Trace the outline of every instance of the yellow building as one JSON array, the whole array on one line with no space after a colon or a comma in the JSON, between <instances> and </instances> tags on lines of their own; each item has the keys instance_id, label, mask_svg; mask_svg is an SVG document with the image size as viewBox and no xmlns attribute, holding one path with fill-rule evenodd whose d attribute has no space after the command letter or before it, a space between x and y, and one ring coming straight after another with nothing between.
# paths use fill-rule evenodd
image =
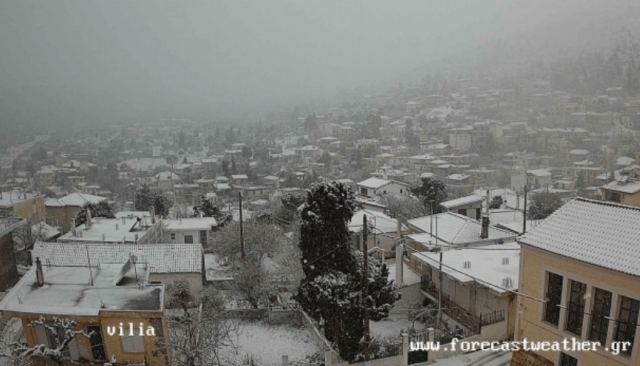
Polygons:
<instances>
[{"instance_id":1,"label":"yellow building","mask_svg":"<svg viewBox=\"0 0 640 366\"><path fill-rule=\"evenodd\" d=\"M624 182L614 181L602 187L601 186L602 196L602 200L640 207L640 181L634 181Z\"/></svg>"},{"instance_id":2,"label":"yellow building","mask_svg":"<svg viewBox=\"0 0 640 366\"><path fill-rule=\"evenodd\" d=\"M640 208L581 198L576 198L563 206L540 224L520 238L521 250L520 281L515 340L559 342L566 340L600 342L600 346L591 351L579 351L563 345L557 350L520 351L513 354L512 366L533 365L578 365L582 366L601 365L631 366L640 364L640 330L638 326L640 309Z\"/></svg>"},{"instance_id":3,"label":"yellow building","mask_svg":"<svg viewBox=\"0 0 640 366\"><path fill-rule=\"evenodd\" d=\"M92 204L96 205L103 201L107 201L105 197L91 195L80 193L72 193L60 198L55 198L49 199L45 202L46 208L46 220L47 224L57 227L62 233L66 233L72 229L72 223L75 219L77 214L88 204Z\"/></svg>"},{"instance_id":4,"label":"yellow building","mask_svg":"<svg viewBox=\"0 0 640 366\"><path fill-rule=\"evenodd\" d=\"M45 220L46 216L45 203L43 196L37 194L14 191L10 191L8 192L0 192L0 217L5 217L12 216L21 218L33 223Z\"/></svg>"},{"instance_id":5,"label":"yellow building","mask_svg":"<svg viewBox=\"0 0 640 366\"><path fill-rule=\"evenodd\" d=\"M27 346L32 347L40 345L50 348L55 348L66 340L60 331L69 328L55 327L55 319L75 322L74 330L86 333L76 334L62 351L63 359L81 364L95 364L102 365L106 362L116 365L141 364L163 366L170 364L168 345L169 334L163 307L164 285L147 285L147 266L142 264L107 264L80 266L56 266L38 261L2 300L0 306L3 317L18 317L21 321ZM44 321L50 328L33 322ZM35 364L45 364L44 360L39 360ZM56 335L52 329L58 329Z\"/></svg>"}]
</instances>

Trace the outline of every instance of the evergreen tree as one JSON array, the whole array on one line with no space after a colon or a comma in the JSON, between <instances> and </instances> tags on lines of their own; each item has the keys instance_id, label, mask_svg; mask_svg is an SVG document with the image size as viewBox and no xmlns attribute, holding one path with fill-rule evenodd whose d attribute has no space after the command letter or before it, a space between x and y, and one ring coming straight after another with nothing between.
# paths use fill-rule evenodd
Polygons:
<instances>
[{"instance_id":1,"label":"evergreen tree","mask_svg":"<svg viewBox=\"0 0 640 366\"><path fill-rule=\"evenodd\" d=\"M539 220L547 217L550 215L563 205L562 200L556 195L548 193L537 193L532 196L527 219Z\"/></svg>"},{"instance_id":2,"label":"evergreen tree","mask_svg":"<svg viewBox=\"0 0 640 366\"><path fill-rule=\"evenodd\" d=\"M361 349L360 341L363 337L364 309L366 308L372 320L378 320L386 317L397 297L393 283L388 281L388 269L371 258L366 284L368 293L366 300L362 298L363 279L362 264L364 258L361 252L354 253L350 246L351 240L348 224L353 214L355 207L352 192L340 182L314 184L308 192L306 201L301 212L300 243L303 270L305 277L300 284L297 298L304 310L317 320L321 319L325 321L325 336L336 345L342 358L349 361L354 360Z\"/></svg>"},{"instance_id":3,"label":"evergreen tree","mask_svg":"<svg viewBox=\"0 0 640 366\"><path fill-rule=\"evenodd\" d=\"M160 193L152 191L146 184L136 191L134 203L135 209L139 211L149 211L153 210L155 214L161 217L165 217L169 215L169 210L173 205L172 201Z\"/></svg>"},{"instance_id":4,"label":"evergreen tree","mask_svg":"<svg viewBox=\"0 0 640 366\"><path fill-rule=\"evenodd\" d=\"M194 217L200 217L200 213L204 217L211 217L218 218L220 215L220 211L217 206L213 204L211 200L206 198L203 194L200 197L200 203L193 208L194 213Z\"/></svg>"},{"instance_id":5,"label":"evergreen tree","mask_svg":"<svg viewBox=\"0 0 640 366\"><path fill-rule=\"evenodd\" d=\"M85 205L78 213L75 220L75 225L78 226L86 222L87 211L91 211L91 217L96 217L113 218L115 217L107 201L102 201L97 204L90 203Z\"/></svg>"},{"instance_id":6,"label":"evergreen tree","mask_svg":"<svg viewBox=\"0 0 640 366\"><path fill-rule=\"evenodd\" d=\"M430 207L431 201L434 201L434 212L437 213L442 212L439 204L445 200L447 195L446 192L446 188L445 184L438 180L429 178L422 178L421 185L412 189L412 193L420 198L425 206L426 207Z\"/></svg>"},{"instance_id":7,"label":"evergreen tree","mask_svg":"<svg viewBox=\"0 0 640 366\"><path fill-rule=\"evenodd\" d=\"M491 209L498 209L503 205L504 201L501 195L497 195L499 196L494 196L491 200L489 207Z\"/></svg>"}]
</instances>

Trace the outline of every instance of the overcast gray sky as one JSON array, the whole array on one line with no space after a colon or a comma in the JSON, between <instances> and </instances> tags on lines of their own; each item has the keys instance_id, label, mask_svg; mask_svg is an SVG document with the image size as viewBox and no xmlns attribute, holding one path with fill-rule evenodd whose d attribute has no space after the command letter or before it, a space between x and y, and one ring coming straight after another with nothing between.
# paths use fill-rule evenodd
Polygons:
<instances>
[{"instance_id":1,"label":"overcast gray sky","mask_svg":"<svg viewBox=\"0 0 640 366\"><path fill-rule=\"evenodd\" d=\"M637 7L632 0L449 1L410 0L396 1L367 0L349 1L259 0L197 1L121 0L90 1L86 0L1 0L0 5L0 124L16 121L55 124L61 122L139 122L171 116L213 120L222 117L255 118L255 112L292 104L302 99L330 96L343 89L390 81L413 70L428 70L431 61L455 54L461 57L488 42L519 37L540 37L541 44L581 35L588 41L589 33L605 37L620 24L638 18Z\"/></svg>"}]
</instances>

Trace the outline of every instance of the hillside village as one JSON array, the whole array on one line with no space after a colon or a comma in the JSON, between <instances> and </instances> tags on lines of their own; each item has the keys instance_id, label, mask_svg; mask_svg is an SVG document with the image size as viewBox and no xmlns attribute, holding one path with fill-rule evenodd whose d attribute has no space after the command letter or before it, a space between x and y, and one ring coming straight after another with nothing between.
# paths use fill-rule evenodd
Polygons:
<instances>
[{"instance_id":1,"label":"hillside village","mask_svg":"<svg viewBox=\"0 0 640 366\"><path fill-rule=\"evenodd\" d=\"M3 0L0 9L0 366L640 366L640 22L638 1L577 0L521 2L385 1L146 1Z\"/></svg>"},{"instance_id":2,"label":"hillside village","mask_svg":"<svg viewBox=\"0 0 640 366\"><path fill-rule=\"evenodd\" d=\"M515 88L504 88L492 79L456 79L439 88L437 82L394 87L377 95L356 95L346 104L305 114L278 115L250 127L216 126L181 120L103 130L81 136L44 135L9 148L1 155L2 270L0 277L3 347L22 341L29 354L44 359L115 364L190 365L211 358L224 365L344 365L340 350L324 334L327 319L307 314L296 299L306 271L300 266L301 214L324 183L350 193L343 203L354 209L336 225L345 227L351 252L366 252L374 267L383 264L389 282L400 296L380 320L371 320L368 328L376 349L358 355L373 365L448 364L463 354L409 350L410 342L437 340L448 343L452 338L495 341L573 337L603 342L630 341L633 347L617 355L603 351L579 354L524 352L491 353L483 356L498 365L555 365L557 357L581 364L631 365L640 362L637 327L640 304L640 273L637 243L640 227L640 99L626 97L618 87L608 87L605 94L593 98L554 89L551 82L534 80ZM73 333L67 344L36 322L43 318L68 319L89 336ZM105 335L105 328L128 321L155 329L155 336L127 336L118 341ZM200 343L178 342L193 331L213 332L216 339ZM202 328L185 320L192 316L202 320Z\"/></svg>"}]
</instances>

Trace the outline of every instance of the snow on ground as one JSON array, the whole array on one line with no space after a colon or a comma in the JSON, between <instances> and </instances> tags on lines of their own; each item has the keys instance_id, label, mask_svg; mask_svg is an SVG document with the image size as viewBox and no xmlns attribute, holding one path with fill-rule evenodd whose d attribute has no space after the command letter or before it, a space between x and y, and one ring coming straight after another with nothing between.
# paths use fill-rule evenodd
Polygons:
<instances>
[{"instance_id":1,"label":"snow on ground","mask_svg":"<svg viewBox=\"0 0 640 366\"><path fill-rule=\"evenodd\" d=\"M426 329L425 324L419 321L413 322L410 318L409 314L418 312L422 307L422 301L423 297L418 288L419 284L405 287L399 290L401 297L390 311L388 317L379 321L370 321L370 328L372 336L381 338L394 337L398 337L403 333L408 331L413 326L417 332Z\"/></svg>"},{"instance_id":2,"label":"snow on ground","mask_svg":"<svg viewBox=\"0 0 640 366\"><path fill-rule=\"evenodd\" d=\"M421 279L419 275L412 270L403 262L403 286L406 286L418 283L420 283ZM386 263L389 273L388 280L394 280L395 282L396 276L396 267L395 260Z\"/></svg>"},{"instance_id":3,"label":"snow on ground","mask_svg":"<svg viewBox=\"0 0 640 366\"><path fill-rule=\"evenodd\" d=\"M428 365L430 366L506 366L510 365L512 354L511 352L491 351L478 351L475 352L459 355L437 361L434 363Z\"/></svg>"},{"instance_id":4,"label":"snow on ground","mask_svg":"<svg viewBox=\"0 0 640 366\"><path fill-rule=\"evenodd\" d=\"M240 324L238 339L238 351L226 350L223 355L226 360L233 365L241 365L244 358L248 355L252 355L254 360L259 366L280 366L282 363L282 355L289 355L289 361L303 361L306 357L322 351L321 348L317 347L310 333L306 328L287 325L272 325L261 322L244 322Z\"/></svg>"},{"instance_id":5,"label":"snow on ground","mask_svg":"<svg viewBox=\"0 0 640 366\"><path fill-rule=\"evenodd\" d=\"M232 273L232 269L227 265L223 261L218 255L209 253L204 253L205 261L206 279L209 281L224 280L228 280L233 279Z\"/></svg>"}]
</instances>

